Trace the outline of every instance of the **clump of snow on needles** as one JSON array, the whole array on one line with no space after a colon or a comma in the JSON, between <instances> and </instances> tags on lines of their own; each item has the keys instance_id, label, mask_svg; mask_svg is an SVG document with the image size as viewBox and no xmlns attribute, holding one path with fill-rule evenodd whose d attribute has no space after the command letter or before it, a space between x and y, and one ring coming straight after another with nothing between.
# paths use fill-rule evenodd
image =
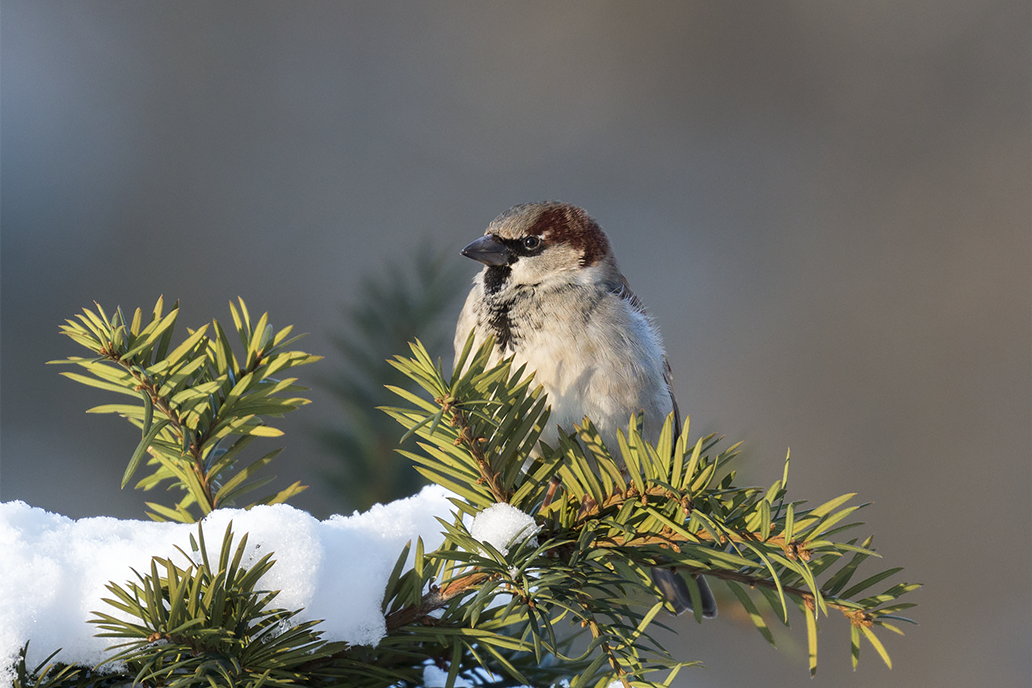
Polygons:
<instances>
[{"instance_id":1,"label":"clump of snow on needles","mask_svg":"<svg viewBox=\"0 0 1032 688\"><path fill-rule=\"evenodd\" d=\"M506 503L496 503L476 515L470 528L470 535L479 542L485 542L491 545L503 555L507 555L510 547L517 546L535 534L538 528L531 516Z\"/></svg>"},{"instance_id":2,"label":"clump of snow on needles","mask_svg":"<svg viewBox=\"0 0 1032 688\"><path fill-rule=\"evenodd\" d=\"M96 625L87 623L95 610L118 616L122 613L103 602L108 581L123 585L136 578L131 569L147 573L152 556L170 558L182 568L187 560L175 547L190 553L190 535L196 536L198 525L125 520L103 517L72 519L15 501L0 504L0 688L13 684L12 668L21 647L31 639L26 664L31 669L60 647L59 662L95 665L104 660L106 648L124 639L95 638ZM223 534L232 520L236 546L245 532L249 535L244 567L273 551L274 565L258 584L259 589L280 590L273 607L304 610L294 620L322 619L323 639L371 646L385 635L385 622L380 609L386 581L406 541L422 537L428 552L439 547L443 540L436 517L447 518L452 509L446 489L431 485L415 496L345 517L336 514L323 522L288 505L258 506L247 511L221 508L202 521L209 557L217 562Z\"/></svg>"}]
</instances>

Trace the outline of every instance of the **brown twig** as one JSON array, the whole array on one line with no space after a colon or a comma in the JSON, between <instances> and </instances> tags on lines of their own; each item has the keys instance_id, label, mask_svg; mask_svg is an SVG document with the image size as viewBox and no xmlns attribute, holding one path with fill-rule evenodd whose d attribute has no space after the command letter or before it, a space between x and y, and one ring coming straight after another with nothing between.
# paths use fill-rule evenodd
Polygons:
<instances>
[{"instance_id":1,"label":"brown twig","mask_svg":"<svg viewBox=\"0 0 1032 688\"><path fill-rule=\"evenodd\" d=\"M454 407L448 399L436 399L437 403L441 404L443 411L452 413L451 424L458 428L458 437L456 443L466 447L476 463L480 474L480 481L488 486L496 502L507 503L511 496L501 483L499 474L494 470L485 456L481 447L484 439L474 435L465 413L460 409Z\"/></svg>"},{"instance_id":2,"label":"brown twig","mask_svg":"<svg viewBox=\"0 0 1032 688\"><path fill-rule=\"evenodd\" d=\"M465 594L478 586L491 580L493 575L477 571L473 571L452 580L442 588L432 590L423 596L420 605L413 607L404 607L386 615L386 627L388 633L395 631L404 626L422 621L432 612L445 606L455 597Z\"/></svg>"},{"instance_id":3,"label":"brown twig","mask_svg":"<svg viewBox=\"0 0 1032 688\"><path fill-rule=\"evenodd\" d=\"M146 393L150 398L154 408L164 415L169 421L174 435L181 445L186 435L189 431L182 419L171 406L168 399L160 395L159 389L138 367L123 361L117 353L103 348L101 353L107 356L110 360L119 365L129 373L137 383L136 390ZM210 483L211 476L206 473L200 453L200 449L207 437L203 435L192 440L186 451L192 463L191 468L203 490L203 495L208 505L210 510L215 510L216 506Z\"/></svg>"}]
</instances>

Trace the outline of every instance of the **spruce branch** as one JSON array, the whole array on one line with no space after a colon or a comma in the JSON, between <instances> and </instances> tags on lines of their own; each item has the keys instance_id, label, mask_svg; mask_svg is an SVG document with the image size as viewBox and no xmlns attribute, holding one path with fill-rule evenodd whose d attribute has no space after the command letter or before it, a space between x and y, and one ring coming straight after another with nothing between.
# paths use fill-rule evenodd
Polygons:
<instances>
[{"instance_id":1,"label":"spruce branch","mask_svg":"<svg viewBox=\"0 0 1032 688\"><path fill-rule=\"evenodd\" d=\"M913 622L897 614L914 605L897 600L920 585L899 582L876 596L865 592L901 570L887 568L848 588L861 562L876 555L870 539L841 541L838 535L860 525L847 519L865 504L849 505L850 493L809 509L803 501L787 501L788 459L782 478L768 488L738 485L731 467L738 445L716 452L721 439L712 435L690 442L688 421L678 434L668 417L656 447L641 438L641 418L631 417L627 432L620 432L618 459L605 446L588 418L571 433L560 432L556 448L537 442L547 419L547 400L522 370L512 371L511 359L490 367L491 341L474 351L470 338L449 379L416 341L410 357L396 357L391 363L423 388L430 398L393 388L409 406L383 409L419 438L419 453L402 450L424 476L455 491L458 513L473 517L495 503L506 503L537 518L539 547L533 552L520 548L525 558L483 556L484 545L470 538L460 518L446 526L447 542L440 551L420 556L418 577L408 571L388 587L390 631L401 634L421 625L442 628L455 606L474 605L466 620L490 618L511 637L522 631L541 653L572 661L550 639L551 628L561 617L583 626L592 638L589 665L578 665L583 681L605 669L613 681L641 681L649 671L680 666L649 637L646 629L663 604L647 572L658 565L686 574L724 581L766 640L773 642L761 605L787 625L790 601L802 611L807 623L811 673L816 671L816 619L830 609L840 611L851 625L854 663L859 654L859 636L864 636L891 667L887 651L873 631L880 626L899 633L893 621ZM491 614L490 600L504 592L513 596L503 612ZM534 572L525 586L513 571ZM644 646L657 654L643 660ZM636 634L615 633L630 627ZM505 663L491 665L504 672Z\"/></svg>"},{"instance_id":2,"label":"spruce branch","mask_svg":"<svg viewBox=\"0 0 1032 688\"><path fill-rule=\"evenodd\" d=\"M124 677L98 671L94 668L66 664L55 660L61 649L53 652L31 670L26 663L26 656L31 641L27 641L25 645L20 649L17 660L12 668L13 674L12 688L95 688L106 688L124 684Z\"/></svg>"},{"instance_id":3,"label":"spruce branch","mask_svg":"<svg viewBox=\"0 0 1032 688\"><path fill-rule=\"evenodd\" d=\"M224 533L218 560L210 560L205 544L203 528L198 524L198 539L191 538L192 555L180 549L185 566L178 565L171 559L153 557L149 571L122 585L110 583L107 587L112 596L103 601L122 613L122 617L98 611L90 621L100 629L98 636L126 639L104 663L125 668L119 671L122 680L145 686L189 686L234 685L244 688L311 685L312 675L308 665L341 649L345 644L324 642L315 628L318 621L295 623L290 620L299 612L269 607L278 593L259 590L256 584L273 565L272 554L266 554L248 568L242 565L247 541L246 533L235 546L231 522Z\"/></svg>"},{"instance_id":4,"label":"spruce branch","mask_svg":"<svg viewBox=\"0 0 1032 688\"><path fill-rule=\"evenodd\" d=\"M244 300L229 304L234 328L244 348L243 363L239 362L219 321L211 321L212 336L208 336L208 324L191 331L185 341L169 351L179 311L178 301L166 315L159 297L146 326L141 308L128 320L119 306L110 317L99 304L66 322L60 331L95 354L92 358L73 357L49 363L76 364L89 374L67 372L62 375L85 384L136 398L137 404L108 404L91 408L90 413L117 413L141 429L141 439L124 472L121 486L128 484L147 456L151 474L137 482L136 487L147 491L166 481L185 494L173 508L148 502L153 520L195 521L194 507L202 516L219 507L236 505L241 496L270 482L272 477L253 479L253 475L277 456L279 449L268 453L242 468L236 469L242 452L256 437L274 437L283 434L267 422L310 402L305 398L287 395L307 390L293 378L279 379L274 375L321 358L287 348L301 337L290 337L291 326L276 332L265 313L253 324ZM306 488L297 483L245 506L283 502Z\"/></svg>"}]
</instances>

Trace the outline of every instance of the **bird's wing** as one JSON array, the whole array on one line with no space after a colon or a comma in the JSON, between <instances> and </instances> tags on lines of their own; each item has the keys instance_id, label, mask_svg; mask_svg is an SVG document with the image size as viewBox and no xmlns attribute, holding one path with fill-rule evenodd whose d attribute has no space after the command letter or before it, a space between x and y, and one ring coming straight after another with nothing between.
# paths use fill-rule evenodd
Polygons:
<instances>
[{"instance_id":1,"label":"bird's wing","mask_svg":"<svg viewBox=\"0 0 1032 688\"><path fill-rule=\"evenodd\" d=\"M621 273L618 281L611 284L610 291L630 304L632 308L641 313L647 315L644 305L632 291L626 278ZM674 441L678 440L682 425L680 411L673 390L673 376L669 361L664 354L664 381L668 387L674 415Z\"/></svg>"},{"instance_id":2,"label":"bird's wing","mask_svg":"<svg viewBox=\"0 0 1032 688\"><path fill-rule=\"evenodd\" d=\"M678 440L682 425L681 416L673 389L673 380L672 371L668 359L664 355L664 380L667 384L668 388L674 416L673 439L674 443Z\"/></svg>"}]
</instances>

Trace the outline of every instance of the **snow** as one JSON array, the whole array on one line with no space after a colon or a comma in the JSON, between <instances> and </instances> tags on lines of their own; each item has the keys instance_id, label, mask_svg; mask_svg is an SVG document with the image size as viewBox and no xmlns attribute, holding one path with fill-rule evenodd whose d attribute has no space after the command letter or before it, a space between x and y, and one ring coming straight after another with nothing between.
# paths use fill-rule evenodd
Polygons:
<instances>
[{"instance_id":1,"label":"snow","mask_svg":"<svg viewBox=\"0 0 1032 688\"><path fill-rule=\"evenodd\" d=\"M109 581L121 584L136 578L130 569L145 572L153 556L170 557L182 567L186 561L176 546L190 553L189 536L197 534L197 525L124 520L102 517L74 520L17 501L0 504L0 688L12 685L10 670L21 647L30 639L27 664L31 669L57 648L63 648L57 659L66 663L99 664L106 648L122 640L95 638L96 625L86 623L96 609L116 616L121 613L100 600L111 595L105 587ZM209 557L217 561L223 533L231 520L236 543L248 532L245 567L271 551L276 562L257 587L281 591L273 606L292 609L305 608L295 620L322 619L323 639L361 645L374 645L385 633L385 623L380 608L387 579L406 542L422 536L427 552L438 548L443 540L436 517L448 518L453 508L443 487L429 486L417 495L346 517L335 514L324 522L288 505L258 506L247 511L226 509L215 511L202 521Z\"/></svg>"},{"instance_id":2,"label":"snow","mask_svg":"<svg viewBox=\"0 0 1032 688\"><path fill-rule=\"evenodd\" d=\"M505 503L496 503L476 515L470 528L470 535L479 542L490 544L503 555L507 555L510 547L517 546L536 533L538 527L531 516Z\"/></svg>"},{"instance_id":3,"label":"snow","mask_svg":"<svg viewBox=\"0 0 1032 688\"><path fill-rule=\"evenodd\" d=\"M424 669L423 682L424 688L444 688L447 683L448 672L432 664L427 664ZM457 678L455 684L455 688L469 688L473 684L461 678Z\"/></svg>"}]
</instances>

